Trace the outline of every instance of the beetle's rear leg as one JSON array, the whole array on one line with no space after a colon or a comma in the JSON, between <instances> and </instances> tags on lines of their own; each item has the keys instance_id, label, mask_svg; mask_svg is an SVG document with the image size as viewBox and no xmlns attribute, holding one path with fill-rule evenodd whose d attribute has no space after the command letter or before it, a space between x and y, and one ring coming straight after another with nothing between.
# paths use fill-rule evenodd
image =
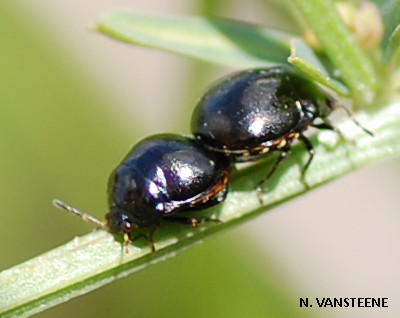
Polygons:
<instances>
[{"instance_id":1,"label":"beetle's rear leg","mask_svg":"<svg viewBox=\"0 0 400 318\"><path fill-rule=\"evenodd\" d=\"M307 190L309 187L305 180L305 175L314 157L315 153L314 147L313 146L309 139L302 134L300 134L299 137L299 139L305 146L309 155L309 158L304 167L302 168L301 173L301 181L306 188Z\"/></svg>"},{"instance_id":2,"label":"beetle's rear leg","mask_svg":"<svg viewBox=\"0 0 400 318\"><path fill-rule=\"evenodd\" d=\"M275 162L272 168L265 178L260 181L257 186L256 190L258 199L261 205L262 204L263 204L262 196L264 183L268 180L277 169L279 165L282 161L284 159L287 157L290 151L290 145L286 145L286 146L280 149L280 151L281 151L279 156Z\"/></svg>"}]
</instances>

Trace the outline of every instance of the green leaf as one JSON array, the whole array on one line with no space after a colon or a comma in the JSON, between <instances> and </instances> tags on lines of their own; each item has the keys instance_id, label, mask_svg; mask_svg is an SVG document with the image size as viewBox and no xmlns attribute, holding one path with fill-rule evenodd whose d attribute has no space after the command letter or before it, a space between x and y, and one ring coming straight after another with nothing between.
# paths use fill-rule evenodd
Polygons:
<instances>
[{"instance_id":1,"label":"green leaf","mask_svg":"<svg viewBox=\"0 0 400 318\"><path fill-rule=\"evenodd\" d=\"M324 51L340 73L343 79L347 85L354 100L356 107L371 105L374 100L377 83L375 71L371 61L356 41L351 33L347 28L336 9L334 1L330 0L294 0L293 2L307 23L314 32Z\"/></svg>"},{"instance_id":2,"label":"green leaf","mask_svg":"<svg viewBox=\"0 0 400 318\"><path fill-rule=\"evenodd\" d=\"M131 44L160 49L218 64L239 68L248 68L271 64L284 64L289 54L289 43L291 36L282 32L263 27L225 19L192 17L159 17L128 12L113 12L100 19L97 30L111 37Z\"/></svg>"},{"instance_id":3,"label":"green leaf","mask_svg":"<svg viewBox=\"0 0 400 318\"><path fill-rule=\"evenodd\" d=\"M400 57L400 24L396 26L396 28L391 35L389 39L389 44L385 53L384 57L384 61L386 62L390 62L397 68L399 68L398 64Z\"/></svg>"},{"instance_id":4,"label":"green leaf","mask_svg":"<svg viewBox=\"0 0 400 318\"><path fill-rule=\"evenodd\" d=\"M326 69L315 54L314 54L313 50L300 39L293 39L291 42L291 54L288 59L288 62L310 77L313 80L328 88L333 91L342 96L348 96L349 94L347 88L337 81L333 80Z\"/></svg>"},{"instance_id":5,"label":"green leaf","mask_svg":"<svg viewBox=\"0 0 400 318\"><path fill-rule=\"evenodd\" d=\"M67 244L0 273L0 317L25 316L36 313L83 294L172 256L191 245L201 242L212 235L245 221L286 201L368 163L400 154L400 104L397 103L372 115L365 115L361 118L364 125L375 133L374 137L367 135L349 119L337 127L343 132L346 142L330 131L321 131L311 139L316 151L315 158L306 174L307 188L300 180L300 170L309 157L302 144L294 146L292 153L282 164L269 181L264 190L263 205L259 203L255 189L257 184L271 167L276 158L272 157L237 172L233 178L229 195L224 203L202 212L206 216L222 219L223 224L205 223L195 228L179 225L163 224L156 234L156 253L151 253L146 240L138 240L130 249L128 254L121 255L121 245L114 240L113 236L103 231L95 231L85 236L76 238Z\"/></svg>"},{"instance_id":6,"label":"green leaf","mask_svg":"<svg viewBox=\"0 0 400 318\"><path fill-rule=\"evenodd\" d=\"M399 50L400 42L399 38L400 20L400 0L372 0L377 6L380 12L384 26L384 34L382 39L381 44L384 54L384 61L387 62L394 59L392 58L399 54Z\"/></svg>"}]
</instances>

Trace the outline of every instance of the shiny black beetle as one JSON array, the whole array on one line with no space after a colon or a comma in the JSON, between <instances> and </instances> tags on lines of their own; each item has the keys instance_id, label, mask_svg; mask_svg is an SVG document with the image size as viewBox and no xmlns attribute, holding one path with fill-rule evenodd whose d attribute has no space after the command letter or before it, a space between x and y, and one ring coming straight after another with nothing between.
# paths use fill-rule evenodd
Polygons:
<instances>
[{"instance_id":1,"label":"shiny black beetle","mask_svg":"<svg viewBox=\"0 0 400 318\"><path fill-rule=\"evenodd\" d=\"M162 218L186 222L192 225L196 225L198 220L191 218L178 218L174 216L176 212L209 207L223 201L227 193L229 163L227 159L216 153L211 152L190 138L178 135L164 134L147 138L136 145L110 175L108 189L110 211L106 216L110 232L117 234L124 233L129 233L135 228L148 228L159 225Z\"/></svg>"},{"instance_id":2,"label":"shiny black beetle","mask_svg":"<svg viewBox=\"0 0 400 318\"><path fill-rule=\"evenodd\" d=\"M150 228L150 234L149 240L154 251L152 235L162 219L197 226L199 219L176 216L176 212L210 207L222 201L226 198L230 164L226 157L210 151L191 138L173 134L163 134L149 137L135 145L128 154L110 175L108 185L109 211L106 215L106 222L102 222L69 206L58 200L53 201L56 206L69 211L108 230L114 234L123 234L125 243L128 244L131 240L131 232L137 228Z\"/></svg>"},{"instance_id":3,"label":"shiny black beetle","mask_svg":"<svg viewBox=\"0 0 400 318\"><path fill-rule=\"evenodd\" d=\"M192 133L198 141L212 151L223 154L233 162L243 162L256 160L278 150L280 154L269 174L259 183L259 189L263 182L269 178L276 169L281 161L288 155L292 141L298 139L303 142L309 154L309 158L302 170L303 177L314 156L313 146L303 133L310 126L322 129L336 130L329 122L327 117L336 105L331 97L311 81L293 69L287 67L280 66L274 67L241 71L225 78L210 87L199 101L193 113L191 124ZM370 133L362 127L353 119L361 128Z\"/></svg>"}]
</instances>

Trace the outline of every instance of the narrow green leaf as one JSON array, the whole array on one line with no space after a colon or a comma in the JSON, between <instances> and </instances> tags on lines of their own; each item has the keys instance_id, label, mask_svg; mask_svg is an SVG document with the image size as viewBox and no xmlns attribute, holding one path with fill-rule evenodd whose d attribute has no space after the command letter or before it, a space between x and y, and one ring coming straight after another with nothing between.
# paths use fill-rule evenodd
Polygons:
<instances>
[{"instance_id":1,"label":"narrow green leaf","mask_svg":"<svg viewBox=\"0 0 400 318\"><path fill-rule=\"evenodd\" d=\"M160 49L218 64L239 68L247 68L260 66L268 64L286 63L286 59L289 55L289 45L290 35L263 27L225 19L192 17L159 17L126 12L113 12L100 19L97 30L111 37L131 44Z\"/></svg>"},{"instance_id":2,"label":"narrow green leaf","mask_svg":"<svg viewBox=\"0 0 400 318\"><path fill-rule=\"evenodd\" d=\"M385 53L384 60L385 62L389 62L397 68L399 68L398 63L400 59L400 23L396 28L391 35L389 39L389 44Z\"/></svg>"},{"instance_id":3,"label":"narrow green leaf","mask_svg":"<svg viewBox=\"0 0 400 318\"><path fill-rule=\"evenodd\" d=\"M146 240L138 240L130 249L128 254L121 256L121 245L114 240L113 236L103 231L95 231L85 236L76 238L63 246L0 273L0 317L24 317L36 313L100 287L117 279L173 256L180 251L207 238L211 235L243 222L273 207L355 169L378 159L383 159L400 154L400 104L398 103L371 115L364 115L362 119L363 125L374 132L374 137L367 135L348 118L338 128L344 133L346 142L337 137L336 133L329 131L322 131L311 139L316 151L315 158L306 175L308 190L300 180L300 170L309 156L302 145L296 145L291 155L282 164L266 185L262 206L258 200L255 189L257 184L271 167L275 159L271 157L236 173L232 181L231 190L225 202L203 212L205 216L222 219L223 224L205 223L195 228L179 225L163 224L156 234L156 253L151 253Z\"/></svg>"},{"instance_id":4,"label":"narrow green leaf","mask_svg":"<svg viewBox=\"0 0 400 318\"><path fill-rule=\"evenodd\" d=\"M399 45L400 13L400 0L372 0L377 6L380 12L384 26L384 34L381 42L381 46L383 50L384 54L384 61L387 62L393 60L394 56L398 54Z\"/></svg>"},{"instance_id":5,"label":"narrow green leaf","mask_svg":"<svg viewBox=\"0 0 400 318\"><path fill-rule=\"evenodd\" d=\"M376 76L372 62L356 41L348 29L337 11L333 0L294 0L293 2L315 34L319 41L324 51L337 69L348 86L355 102L355 107L358 107L372 104L374 100L377 82Z\"/></svg>"},{"instance_id":6,"label":"narrow green leaf","mask_svg":"<svg viewBox=\"0 0 400 318\"><path fill-rule=\"evenodd\" d=\"M348 96L349 94L347 88L337 81L333 80L326 69L315 54L314 54L313 50L300 39L293 39L291 42L291 54L288 59L289 64L290 63L301 71L306 74L313 80L335 92L341 96Z\"/></svg>"}]
</instances>

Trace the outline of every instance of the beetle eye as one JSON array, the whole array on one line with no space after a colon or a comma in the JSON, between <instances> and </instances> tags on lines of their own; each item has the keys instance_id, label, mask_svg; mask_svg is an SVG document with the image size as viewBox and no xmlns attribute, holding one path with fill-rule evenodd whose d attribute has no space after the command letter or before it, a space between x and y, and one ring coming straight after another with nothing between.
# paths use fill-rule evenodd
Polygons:
<instances>
[{"instance_id":1,"label":"beetle eye","mask_svg":"<svg viewBox=\"0 0 400 318\"><path fill-rule=\"evenodd\" d=\"M127 233L131 232L133 228L131 223L130 223L127 221L123 221L121 225L122 232Z\"/></svg>"}]
</instances>

